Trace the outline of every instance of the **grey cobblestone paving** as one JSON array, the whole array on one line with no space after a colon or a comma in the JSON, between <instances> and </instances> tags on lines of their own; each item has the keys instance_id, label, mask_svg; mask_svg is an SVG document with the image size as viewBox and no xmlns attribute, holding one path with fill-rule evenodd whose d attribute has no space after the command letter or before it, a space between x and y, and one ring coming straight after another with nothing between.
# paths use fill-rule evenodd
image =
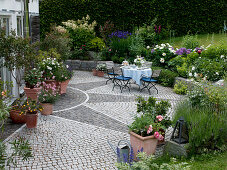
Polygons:
<instances>
[{"instance_id":1,"label":"grey cobblestone paving","mask_svg":"<svg viewBox=\"0 0 227 170\"><path fill-rule=\"evenodd\" d=\"M172 106L168 115L172 117L176 104L184 98L181 96L174 93L171 88L163 87L159 85L156 85L159 91L157 95L155 90L152 90L152 95L148 95L148 92L144 90L141 94L138 90L138 86L132 85L130 94L126 89L121 94L119 88L115 88L112 92L113 83L104 84L107 79L93 76L91 72L81 71L75 71L75 75L70 82L67 90L67 94L63 95L58 102L55 102L53 116L40 116L39 123L37 129L30 130L24 127L7 139L7 143L20 136L25 137L31 144L34 157L26 161L19 160L16 168L21 169L25 169L29 167L28 169L112 169L117 169L114 165L116 161L116 157L108 145L106 140L110 140L115 144L121 139L125 139L129 140L128 130L127 125L133 121L133 117L136 113L136 106L135 97L141 95L146 98L153 96L160 100L160 99L169 100ZM171 128L166 131L166 139L169 139L172 130ZM156 155L162 154L162 147L158 147L156 151ZM13 164L7 169L14 169Z\"/></svg>"}]
</instances>

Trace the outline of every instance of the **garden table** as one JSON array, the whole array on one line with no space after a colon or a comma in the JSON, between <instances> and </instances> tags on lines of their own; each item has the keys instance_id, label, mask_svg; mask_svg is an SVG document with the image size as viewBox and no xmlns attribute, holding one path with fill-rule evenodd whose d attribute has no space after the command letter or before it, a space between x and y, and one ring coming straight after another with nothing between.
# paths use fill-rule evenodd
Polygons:
<instances>
[{"instance_id":1,"label":"garden table","mask_svg":"<svg viewBox=\"0 0 227 170\"><path fill-rule=\"evenodd\" d=\"M122 70L125 77L130 77L134 80L136 84L140 86L141 84L140 80L142 76L145 77L150 77L152 75L152 71L151 68L142 68L134 67L136 68L128 67L122 67Z\"/></svg>"}]
</instances>

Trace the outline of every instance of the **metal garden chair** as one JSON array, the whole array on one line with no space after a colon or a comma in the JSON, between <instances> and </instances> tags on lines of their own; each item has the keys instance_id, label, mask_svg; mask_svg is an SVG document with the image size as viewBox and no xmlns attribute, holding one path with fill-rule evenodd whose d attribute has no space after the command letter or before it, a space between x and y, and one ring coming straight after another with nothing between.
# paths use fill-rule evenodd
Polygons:
<instances>
[{"instance_id":1,"label":"metal garden chair","mask_svg":"<svg viewBox=\"0 0 227 170\"><path fill-rule=\"evenodd\" d=\"M123 73L123 71L121 68L121 75L117 76L113 79L113 84L114 82L113 89L112 89L113 91L115 86L119 86L122 94L122 91L125 87L125 89L128 88L130 92L130 86L129 88L130 82L130 80L133 78L129 77L125 77Z\"/></svg>"},{"instance_id":2,"label":"metal garden chair","mask_svg":"<svg viewBox=\"0 0 227 170\"><path fill-rule=\"evenodd\" d=\"M106 85L108 81L112 81L113 83L114 78L119 75L115 70L114 68L114 64L113 61L107 61L106 64L106 71L108 78L107 82L106 80Z\"/></svg>"},{"instance_id":3,"label":"metal garden chair","mask_svg":"<svg viewBox=\"0 0 227 170\"><path fill-rule=\"evenodd\" d=\"M155 86L154 83L158 82L157 81L157 80L153 78L158 78L161 72L161 70L154 70L152 73L151 77L143 77L141 78L142 84L142 88L140 89L140 93L143 89L147 89L149 93L149 95L150 93L151 95L150 90L153 86L157 91L157 95L158 94L158 90Z\"/></svg>"}]
</instances>

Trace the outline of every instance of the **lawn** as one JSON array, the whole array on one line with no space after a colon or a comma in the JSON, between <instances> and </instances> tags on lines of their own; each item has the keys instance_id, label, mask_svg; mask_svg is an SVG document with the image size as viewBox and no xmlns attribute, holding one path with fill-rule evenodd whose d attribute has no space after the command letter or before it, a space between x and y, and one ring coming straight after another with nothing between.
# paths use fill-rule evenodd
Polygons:
<instances>
[{"instance_id":1,"label":"lawn","mask_svg":"<svg viewBox=\"0 0 227 170\"><path fill-rule=\"evenodd\" d=\"M210 44L220 44L222 43L227 44L227 33L223 34L225 33L221 33L219 34L203 34L197 35L198 40L200 44L200 45L204 45L206 46ZM176 48L178 48L182 47L182 45L183 37L176 37L174 38L173 38L169 39L171 38L162 41L162 43L169 43Z\"/></svg>"}]
</instances>

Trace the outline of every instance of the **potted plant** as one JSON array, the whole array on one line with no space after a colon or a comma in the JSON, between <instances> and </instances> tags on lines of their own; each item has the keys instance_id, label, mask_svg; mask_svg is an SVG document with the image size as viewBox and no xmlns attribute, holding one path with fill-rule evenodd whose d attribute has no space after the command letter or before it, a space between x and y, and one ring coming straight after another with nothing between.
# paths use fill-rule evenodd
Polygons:
<instances>
[{"instance_id":1,"label":"potted plant","mask_svg":"<svg viewBox=\"0 0 227 170\"><path fill-rule=\"evenodd\" d=\"M97 72L97 76L102 77L104 76L104 72L106 69L106 65L104 64L98 64L96 68Z\"/></svg>"},{"instance_id":2,"label":"potted plant","mask_svg":"<svg viewBox=\"0 0 227 170\"><path fill-rule=\"evenodd\" d=\"M170 105L168 101L162 101L158 103L156 103L156 99L151 97L146 102L142 97L138 97L137 100L138 101L137 108L138 115L135 118L133 123L129 126L130 134L130 139L133 150L135 154L135 159L136 157L137 151L143 149L143 151L147 153L147 155L154 154L158 141L162 141L164 140L165 130L167 128L171 125L171 121L170 121L169 117L166 116L166 113Z\"/></svg>"},{"instance_id":3,"label":"potted plant","mask_svg":"<svg viewBox=\"0 0 227 170\"><path fill-rule=\"evenodd\" d=\"M57 72L56 75L56 79L59 83L60 87L59 93L61 94L65 94L66 92L67 86L69 82L73 75L73 72L67 69L70 67L67 65L62 64L62 66L61 71Z\"/></svg>"},{"instance_id":4,"label":"potted plant","mask_svg":"<svg viewBox=\"0 0 227 170\"><path fill-rule=\"evenodd\" d=\"M39 96L39 100L43 109L41 112L42 115L48 115L52 114L53 110L53 104L58 98L59 97L58 90L56 87L57 86L53 83L54 84L49 84L43 83L43 89L42 89L40 94Z\"/></svg>"},{"instance_id":5,"label":"potted plant","mask_svg":"<svg viewBox=\"0 0 227 170\"><path fill-rule=\"evenodd\" d=\"M92 69L93 76L97 76L97 70L96 69Z\"/></svg>"},{"instance_id":6,"label":"potted plant","mask_svg":"<svg viewBox=\"0 0 227 170\"><path fill-rule=\"evenodd\" d=\"M58 88L59 86L59 84L57 80L56 81L56 76L60 75L58 73L62 71L61 69L63 64L62 62L58 62L59 56L59 55L56 51L52 50L47 51L49 52L40 52L39 56L40 56L41 59L42 57L42 61L39 63L40 71L42 71L42 78L44 79L45 83L50 84L54 83Z\"/></svg>"},{"instance_id":7,"label":"potted plant","mask_svg":"<svg viewBox=\"0 0 227 170\"><path fill-rule=\"evenodd\" d=\"M37 127L38 115L38 111L42 111L43 108L42 107L36 100L32 100L31 98L28 98L26 102L22 107L26 112L26 124L27 128L35 128Z\"/></svg>"},{"instance_id":8,"label":"potted plant","mask_svg":"<svg viewBox=\"0 0 227 170\"><path fill-rule=\"evenodd\" d=\"M10 117L13 123L19 124L26 123L26 110L23 108L25 107L24 104L24 100L23 100L20 98L19 98L15 100L12 105L12 109L11 107L9 114L10 112Z\"/></svg>"},{"instance_id":9,"label":"potted plant","mask_svg":"<svg viewBox=\"0 0 227 170\"><path fill-rule=\"evenodd\" d=\"M39 69L34 68L31 70L26 70L24 77L25 83L25 85L24 90L27 97L27 98L31 98L32 100L36 100L36 101L38 100L38 96L40 92L42 87L40 86L42 81L42 74Z\"/></svg>"}]
</instances>

